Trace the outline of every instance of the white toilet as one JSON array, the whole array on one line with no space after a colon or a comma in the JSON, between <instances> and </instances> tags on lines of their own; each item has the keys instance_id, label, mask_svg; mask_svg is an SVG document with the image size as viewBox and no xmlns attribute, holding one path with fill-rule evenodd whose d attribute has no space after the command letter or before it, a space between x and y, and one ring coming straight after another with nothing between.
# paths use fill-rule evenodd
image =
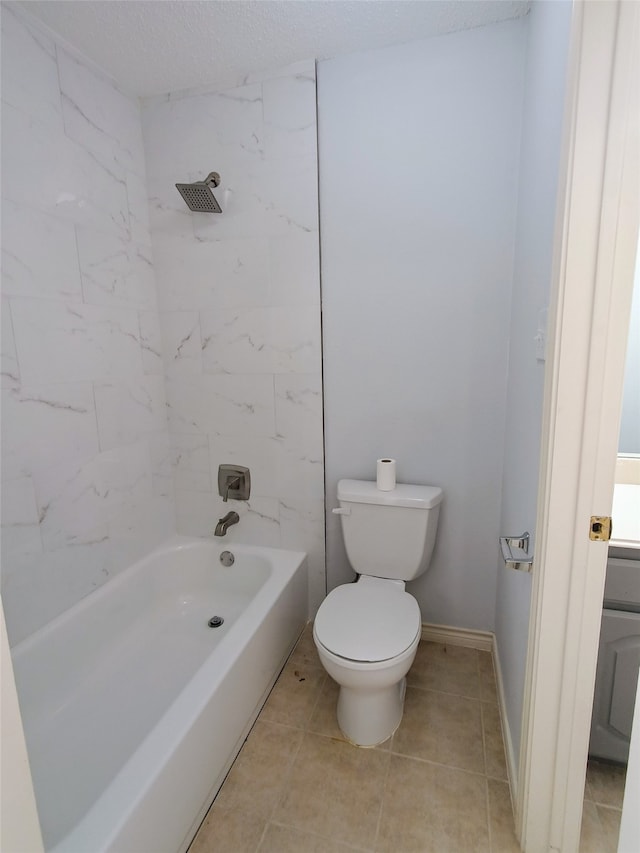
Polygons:
<instances>
[{"instance_id":1,"label":"white toilet","mask_svg":"<svg viewBox=\"0 0 640 853\"><path fill-rule=\"evenodd\" d=\"M347 557L359 577L356 583L344 584L331 591L319 608L314 624L313 635L323 667L340 686L337 709L338 723L345 736L357 746L375 746L392 735L402 718L407 673L414 659L421 634L421 615L417 601L405 589L405 583L423 574L428 567L433 549L443 492L439 487L399 484L391 491L380 491L374 481L339 480L337 494L340 507L332 511L340 514Z\"/></svg>"}]
</instances>

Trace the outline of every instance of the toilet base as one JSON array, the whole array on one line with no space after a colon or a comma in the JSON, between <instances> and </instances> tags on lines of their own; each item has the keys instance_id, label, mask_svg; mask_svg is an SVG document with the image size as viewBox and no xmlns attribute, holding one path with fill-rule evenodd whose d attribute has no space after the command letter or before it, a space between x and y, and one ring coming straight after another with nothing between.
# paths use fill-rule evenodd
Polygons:
<instances>
[{"instance_id":1,"label":"toilet base","mask_svg":"<svg viewBox=\"0 0 640 853\"><path fill-rule=\"evenodd\" d=\"M341 686L337 706L337 720L340 728L347 739L353 744L360 747L374 747L384 742L396 731L402 719L406 689L406 678L403 677L400 681L388 687L365 690Z\"/></svg>"}]
</instances>

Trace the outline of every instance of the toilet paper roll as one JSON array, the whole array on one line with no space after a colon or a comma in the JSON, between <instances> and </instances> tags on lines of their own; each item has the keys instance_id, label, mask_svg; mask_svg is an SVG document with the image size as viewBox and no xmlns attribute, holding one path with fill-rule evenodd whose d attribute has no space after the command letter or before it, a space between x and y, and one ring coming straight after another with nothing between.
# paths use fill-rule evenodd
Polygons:
<instances>
[{"instance_id":1,"label":"toilet paper roll","mask_svg":"<svg viewBox=\"0 0 640 853\"><path fill-rule=\"evenodd\" d=\"M377 460L377 489L384 491L391 491L395 489L396 483L396 460L387 458Z\"/></svg>"}]
</instances>

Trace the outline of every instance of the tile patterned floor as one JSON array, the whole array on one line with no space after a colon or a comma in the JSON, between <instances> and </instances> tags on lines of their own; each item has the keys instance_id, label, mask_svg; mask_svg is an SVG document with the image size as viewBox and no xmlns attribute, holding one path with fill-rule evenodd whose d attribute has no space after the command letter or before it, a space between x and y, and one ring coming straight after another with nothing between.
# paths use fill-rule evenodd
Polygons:
<instances>
[{"instance_id":1,"label":"tile patterned floor","mask_svg":"<svg viewBox=\"0 0 640 853\"><path fill-rule=\"evenodd\" d=\"M376 749L356 749L345 741L334 719L338 688L319 663L309 625L287 663L190 848L189 853L384 853L517 853L493 668L490 653L422 641L410 672L403 721L393 737ZM616 852L624 786L625 769L590 761L587 773L580 853L612 853Z\"/></svg>"},{"instance_id":2,"label":"tile patterned floor","mask_svg":"<svg viewBox=\"0 0 640 853\"><path fill-rule=\"evenodd\" d=\"M519 853L514 831L492 663L490 653L422 641L409 676L404 718L395 735L376 749L358 749L345 742L334 717L338 688L321 667L308 627L284 669L196 837L188 853L288 853L343 853L347 851L405 853Z\"/></svg>"},{"instance_id":3,"label":"tile patterned floor","mask_svg":"<svg viewBox=\"0 0 640 853\"><path fill-rule=\"evenodd\" d=\"M616 853L626 775L626 768L590 759L587 769L580 849L580 853Z\"/></svg>"}]
</instances>

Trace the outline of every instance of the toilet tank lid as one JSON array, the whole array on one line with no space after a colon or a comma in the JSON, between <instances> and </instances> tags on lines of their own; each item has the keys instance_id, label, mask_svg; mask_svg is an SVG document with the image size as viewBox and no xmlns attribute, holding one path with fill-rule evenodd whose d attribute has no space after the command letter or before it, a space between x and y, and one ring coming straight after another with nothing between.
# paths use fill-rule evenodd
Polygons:
<instances>
[{"instance_id":1,"label":"toilet tank lid","mask_svg":"<svg viewBox=\"0 0 640 853\"><path fill-rule=\"evenodd\" d=\"M337 495L339 501L405 507L411 507L419 509L430 509L440 504L443 498L443 491L440 487L408 484L398 484L392 491L382 491L377 488L376 482L370 481L347 479L343 479L338 482Z\"/></svg>"}]
</instances>

